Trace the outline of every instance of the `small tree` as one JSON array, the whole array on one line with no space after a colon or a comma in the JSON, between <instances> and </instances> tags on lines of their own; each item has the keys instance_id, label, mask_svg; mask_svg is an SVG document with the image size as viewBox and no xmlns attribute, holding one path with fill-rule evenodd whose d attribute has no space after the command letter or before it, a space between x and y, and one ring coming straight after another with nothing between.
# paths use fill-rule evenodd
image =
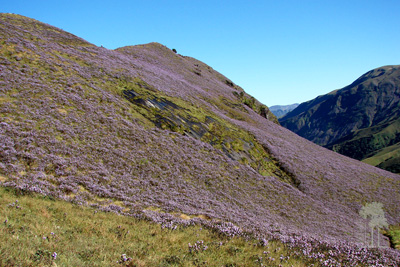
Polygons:
<instances>
[{"instance_id":1,"label":"small tree","mask_svg":"<svg viewBox=\"0 0 400 267\"><path fill-rule=\"evenodd\" d=\"M177 53L177 50L174 48L171 50L175 53Z\"/></svg>"}]
</instances>

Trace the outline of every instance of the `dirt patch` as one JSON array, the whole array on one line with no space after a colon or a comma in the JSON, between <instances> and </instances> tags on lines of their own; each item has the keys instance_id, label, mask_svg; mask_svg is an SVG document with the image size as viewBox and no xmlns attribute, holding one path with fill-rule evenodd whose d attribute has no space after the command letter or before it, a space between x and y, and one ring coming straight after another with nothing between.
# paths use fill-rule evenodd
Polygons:
<instances>
[{"instance_id":1,"label":"dirt patch","mask_svg":"<svg viewBox=\"0 0 400 267\"><path fill-rule=\"evenodd\" d=\"M7 177L0 175L0 182L5 182L7 179Z\"/></svg>"}]
</instances>

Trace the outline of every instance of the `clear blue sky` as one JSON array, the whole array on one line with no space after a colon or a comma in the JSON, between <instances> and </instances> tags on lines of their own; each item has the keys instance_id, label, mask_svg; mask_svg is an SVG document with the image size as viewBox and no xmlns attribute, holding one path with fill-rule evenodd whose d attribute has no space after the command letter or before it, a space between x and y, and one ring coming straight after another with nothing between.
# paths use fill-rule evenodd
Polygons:
<instances>
[{"instance_id":1,"label":"clear blue sky","mask_svg":"<svg viewBox=\"0 0 400 267\"><path fill-rule=\"evenodd\" d=\"M384 65L400 64L400 0L287 0L226 1L210 0L190 0L96 1L73 0L65 1L1 0L0 12L15 13L33 18L60 28L76 35L98 46L102 45L109 49L130 45L158 42L177 50L179 54L193 57L204 62L223 74L266 105L288 104L307 101L319 95L344 87L369 70Z\"/></svg>"}]
</instances>

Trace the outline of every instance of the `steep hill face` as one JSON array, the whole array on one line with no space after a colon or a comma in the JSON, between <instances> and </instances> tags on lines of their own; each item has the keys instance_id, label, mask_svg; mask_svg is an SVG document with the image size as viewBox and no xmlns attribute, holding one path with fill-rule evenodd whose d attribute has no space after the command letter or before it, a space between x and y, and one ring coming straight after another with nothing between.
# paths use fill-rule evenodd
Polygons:
<instances>
[{"instance_id":1,"label":"steep hill face","mask_svg":"<svg viewBox=\"0 0 400 267\"><path fill-rule=\"evenodd\" d=\"M3 185L50 195L77 203L133 215L143 214L156 220L166 218L189 222L206 221L217 224L231 222L249 231L263 235L274 233L285 236L293 232L326 240L338 239L357 242L363 238L363 220L357 213L363 203L372 201L383 202L389 223L400 223L400 176L345 157L309 142L279 125L268 109L228 79L205 64L194 59L176 54L161 44L155 43L111 50L96 46L54 27L19 15L0 14L0 180Z\"/></svg>"},{"instance_id":2,"label":"steep hill face","mask_svg":"<svg viewBox=\"0 0 400 267\"><path fill-rule=\"evenodd\" d=\"M360 160L372 157L382 149L397 144L400 140L400 130L398 120L400 113L400 65L383 67L372 70L363 75L350 85L344 88L316 98L303 104L280 120L282 125L313 142L353 158ZM393 152L390 157L380 157L384 161L376 160L374 165L378 165L388 160L392 160Z\"/></svg>"}]
</instances>

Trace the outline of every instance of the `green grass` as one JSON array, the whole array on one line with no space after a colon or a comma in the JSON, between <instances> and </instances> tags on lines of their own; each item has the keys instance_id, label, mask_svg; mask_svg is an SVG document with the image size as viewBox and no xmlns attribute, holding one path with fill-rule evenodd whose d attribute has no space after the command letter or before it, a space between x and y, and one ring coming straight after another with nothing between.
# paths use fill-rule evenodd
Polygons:
<instances>
[{"instance_id":1,"label":"green grass","mask_svg":"<svg viewBox=\"0 0 400 267\"><path fill-rule=\"evenodd\" d=\"M400 249L400 225L396 225L398 226L390 226L389 230L386 232L386 236L387 235L391 238L391 242L393 246L397 249Z\"/></svg>"},{"instance_id":2,"label":"green grass","mask_svg":"<svg viewBox=\"0 0 400 267\"><path fill-rule=\"evenodd\" d=\"M257 240L246 240L242 238L229 238L199 226L179 227L175 230L162 229L160 225L143 220L122 216L112 213L98 212L91 208L79 206L39 195L23 195L19 192L11 189L0 187L0 266L280 266L307 266L301 259L292 257L288 260L280 261L279 257L289 253L282 243L275 241L270 241L268 246L261 246ZM188 243L194 244L200 241L209 248L195 252L189 252ZM132 259L125 262L120 262L123 254ZM54 252L58 253L55 260L52 256ZM267 258L272 256L274 262Z\"/></svg>"},{"instance_id":3,"label":"green grass","mask_svg":"<svg viewBox=\"0 0 400 267\"><path fill-rule=\"evenodd\" d=\"M367 158L361 161L371 165L376 166L385 161L391 158L393 158L400 157L400 144L398 143L391 146L386 147L380 150L375 154L371 157Z\"/></svg>"}]
</instances>

